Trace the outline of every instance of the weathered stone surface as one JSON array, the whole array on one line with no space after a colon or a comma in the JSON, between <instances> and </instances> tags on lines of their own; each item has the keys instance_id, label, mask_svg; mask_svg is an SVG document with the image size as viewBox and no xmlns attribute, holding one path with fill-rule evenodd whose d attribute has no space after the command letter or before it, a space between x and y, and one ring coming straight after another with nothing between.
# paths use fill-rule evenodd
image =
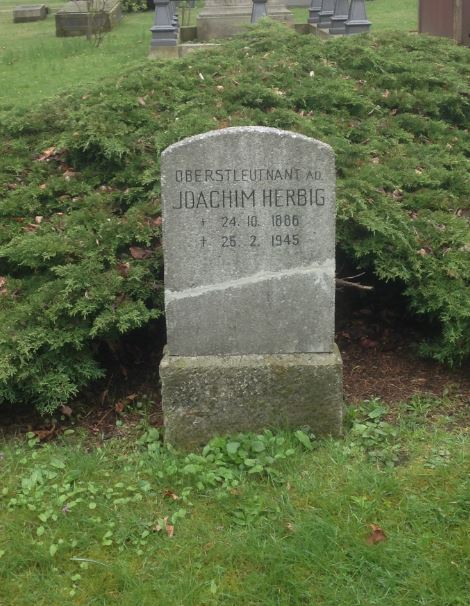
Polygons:
<instances>
[{"instance_id":1,"label":"weathered stone surface","mask_svg":"<svg viewBox=\"0 0 470 606\"><path fill-rule=\"evenodd\" d=\"M91 11L88 10L88 4L86 0L72 0L63 6L55 15L56 33L56 37L65 37L80 36L110 31L119 23L122 18L122 8L119 0L95 0Z\"/></svg>"},{"instance_id":2,"label":"weathered stone surface","mask_svg":"<svg viewBox=\"0 0 470 606\"><path fill-rule=\"evenodd\" d=\"M366 33L370 31L371 23L367 18L365 0L351 0L351 4L349 10L348 20L345 23L346 35L355 34Z\"/></svg>"},{"instance_id":3,"label":"weathered stone surface","mask_svg":"<svg viewBox=\"0 0 470 606\"><path fill-rule=\"evenodd\" d=\"M24 5L16 6L13 11L13 23L20 23L33 22L46 19L48 11L46 4L39 4L37 5Z\"/></svg>"},{"instance_id":4,"label":"weathered stone surface","mask_svg":"<svg viewBox=\"0 0 470 606\"><path fill-rule=\"evenodd\" d=\"M341 432L342 404L342 378L340 354L333 344L334 302L335 192L334 152L328 145L295 133L262 127L239 127L214 131L181 141L165 150L161 159L166 306L168 349L160 367L166 440L177 446L192 447L208 441L213 435L272 427L296 427L307 425L317 434Z\"/></svg>"},{"instance_id":5,"label":"weathered stone surface","mask_svg":"<svg viewBox=\"0 0 470 606\"><path fill-rule=\"evenodd\" d=\"M333 348L334 318L335 226L335 172L333 151L328 145L298 134L262 127L240 127L214 131L190 138L169 147L162 155L163 228L165 263L165 291L168 343L171 354L181 356L331 352Z\"/></svg>"},{"instance_id":6,"label":"weathered stone surface","mask_svg":"<svg viewBox=\"0 0 470 606\"><path fill-rule=\"evenodd\" d=\"M345 22L347 21L349 12L349 0L336 0L333 16L332 14L331 19L331 24L329 29L329 33L333 35L342 35L346 33Z\"/></svg>"},{"instance_id":7,"label":"weathered stone surface","mask_svg":"<svg viewBox=\"0 0 470 606\"><path fill-rule=\"evenodd\" d=\"M178 51L168 51L167 47L177 47L178 33L174 16L174 5L168 0L155 0L155 16L154 23L150 29L152 34L151 45L151 52L158 52L163 46L163 51L178 56Z\"/></svg>"},{"instance_id":8,"label":"weathered stone surface","mask_svg":"<svg viewBox=\"0 0 470 606\"><path fill-rule=\"evenodd\" d=\"M340 435L342 422L342 361L336 347L333 353L325 354L259 355L186 357L168 355L171 351L167 352L160 367L163 388L162 393L165 430L165 439L175 446L189 448L202 445L215 435L260 430L267 427L290 428L309 426L316 435Z\"/></svg>"},{"instance_id":9,"label":"weathered stone surface","mask_svg":"<svg viewBox=\"0 0 470 606\"><path fill-rule=\"evenodd\" d=\"M253 5L252 0L206 0L205 5L197 17L198 39L203 41L212 39L229 37L239 33L250 24ZM276 0L267 0L267 12L270 17L277 20L290 23L293 21L293 15L286 7L284 3Z\"/></svg>"},{"instance_id":10,"label":"weathered stone surface","mask_svg":"<svg viewBox=\"0 0 470 606\"><path fill-rule=\"evenodd\" d=\"M311 4L311 0L285 0L285 3L288 8L299 7L310 7Z\"/></svg>"}]
</instances>

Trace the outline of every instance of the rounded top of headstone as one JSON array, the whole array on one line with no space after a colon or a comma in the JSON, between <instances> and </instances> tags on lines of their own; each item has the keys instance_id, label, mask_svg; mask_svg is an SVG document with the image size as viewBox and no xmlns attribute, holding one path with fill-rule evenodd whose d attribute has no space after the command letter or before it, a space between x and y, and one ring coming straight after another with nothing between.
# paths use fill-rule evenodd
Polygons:
<instances>
[{"instance_id":1,"label":"rounded top of headstone","mask_svg":"<svg viewBox=\"0 0 470 606\"><path fill-rule=\"evenodd\" d=\"M206 142L211 139L218 139L236 136L240 137L247 136L251 136L255 134L268 137L277 138L280 142L284 140L304 142L311 145L325 153L334 156L334 150L327 144L318 140L296 132L276 128L261 126L240 126L236 127L229 127L205 132L201 134L188 137L169 146L162 152L162 156L171 153L181 147Z\"/></svg>"}]
</instances>

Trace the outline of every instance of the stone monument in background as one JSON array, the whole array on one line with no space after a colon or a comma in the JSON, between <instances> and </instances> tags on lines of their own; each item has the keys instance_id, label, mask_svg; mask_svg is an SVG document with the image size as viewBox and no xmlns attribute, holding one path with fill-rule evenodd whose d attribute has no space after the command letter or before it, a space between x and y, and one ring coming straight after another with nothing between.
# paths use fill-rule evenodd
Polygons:
<instances>
[{"instance_id":1,"label":"stone monument in background","mask_svg":"<svg viewBox=\"0 0 470 606\"><path fill-rule=\"evenodd\" d=\"M333 151L328 145L301 135L265 127L241 127L218 130L186 139L169 147L162 155L163 240L165 263L165 299L168 345L160 368L166 440L175 445L187 447L205 443L212 435L272 427L310 426L316 434L340 434L342 415L342 361L334 342L335 255L335 171Z\"/></svg>"},{"instance_id":2,"label":"stone monument in background","mask_svg":"<svg viewBox=\"0 0 470 606\"><path fill-rule=\"evenodd\" d=\"M46 19L48 12L48 7L44 4L38 4L34 5L22 5L16 6L13 10L13 23L23 23L34 22Z\"/></svg>"},{"instance_id":3,"label":"stone monument in background","mask_svg":"<svg viewBox=\"0 0 470 606\"><path fill-rule=\"evenodd\" d=\"M252 0L206 0L204 8L200 12L197 19L197 30L198 40L205 41L213 39L229 37L240 32L250 23L253 6ZM285 2L274 0L267 0L266 8L269 17L287 23L293 23L293 14L285 7Z\"/></svg>"}]
</instances>

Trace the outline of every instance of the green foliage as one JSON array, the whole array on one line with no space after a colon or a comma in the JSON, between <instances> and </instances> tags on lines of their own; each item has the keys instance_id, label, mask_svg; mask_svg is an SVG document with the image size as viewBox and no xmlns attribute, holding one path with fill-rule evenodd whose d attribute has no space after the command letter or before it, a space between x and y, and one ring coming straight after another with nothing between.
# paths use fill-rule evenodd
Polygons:
<instances>
[{"instance_id":1,"label":"green foliage","mask_svg":"<svg viewBox=\"0 0 470 606\"><path fill-rule=\"evenodd\" d=\"M261 434L239 434L229 437L215 437L206 445L201 454L191 453L178 460L171 458L167 460L160 455L167 450L172 451L171 447L162 450L159 433L156 429L151 428L140 438L139 443L146 448L147 452L154 453L159 462L157 476L161 479L167 479L173 486L182 488L183 494L188 494L193 489L203 491L211 488L220 487L225 489L236 487L244 475L267 476L274 479L277 475L276 464L280 461L292 456L295 450L287 445L285 437L279 435L275 435L267 429ZM304 436L312 449L311 442L307 435L300 431L296 433Z\"/></svg>"},{"instance_id":2,"label":"green foliage","mask_svg":"<svg viewBox=\"0 0 470 606\"><path fill-rule=\"evenodd\" d=\"M40 445L31 437L0 440L0 464L2 472L0 496L0 602L5 605L40 604L177 604L288 605L315 604L353 606L360 604L454 606L468 603L468 536L470 528L470 483L468 475L470 437L465 429L449 433L438 429L439 422L432 427L400 432L404 450L410 453L404 464L395 467L379 466L359 449L345 455L345 449L358 439L349 432L340 440L315 440L312 453L294 433L231 436L211 443L206 457L221 455L227 469L237 476L238 485L218 483L198 490L196 478L183 472L191 455L173 451L160 443L158 431L145 425L138 430L130 425L123 434L94 445L89 435L70 434ZM237 454L243 448L254 458L262 453L261 443L272 456L293 448L294 455L276 460L276 483L268 473L251 474ZM383 529L385 540L372 545L367 542L371 523ZM366 420L381 404L376 401L365 404L357 419ZM201 480L212 463L208 460L206 470L196 477Z\"/></svg>"},{"instance_id":3,"label":"green foliage","mask_svg":"<svg viewBox=\"0 0 470 606\"><path fill-rule=\"evenodd\" d=\"M131 13L132 12L137 12L146 11L148 7L147 4L147 0L121 0L122 8L123 12Z\"/></svg>"},{"instance_id":4,"label":"green foliage","mask_svg":"<svg viewBox=\"0 0 470 606\"><path fill-rule=\"evenodd\" d=\"M436 339L425 344L422 351L444 362L457 363L470 353L469 171L470 165L468 77L470 73L469 52L442 39L403 35L353 36L324 43L312 36L302 36L274 24L264 24L208 53L198 53L178 62L147 62L131 66L116 77L87 91L75 92L26 112L22 109L0 115L0 189L0 402L33 401L41 411L50 411L74 396L81 387L102 373L96 353L103 343L109 343L162 314L159 155L168 145L187 136L223 126L255 124L294 130L330 143L337 154L338 245L357 267L403 287L411 309L436 323Z\"/></svg>"},{"instance_id":5,"label":"green foliage","mask_svg":"<svg viewBox=\"0 0 470 606\"><path fill-rule=\"evenodd\" d=\"M375 399L365 403L365 406L355 411L354 419L350 432L350 436L351 440L345 448L345 453L352 454L363 451L370 461L386 466L392 467L399 462L401 453L401 446L398 440L398 429L383 419L388 411L381 404L379 400Z\"/></svg>"}]
</instances>

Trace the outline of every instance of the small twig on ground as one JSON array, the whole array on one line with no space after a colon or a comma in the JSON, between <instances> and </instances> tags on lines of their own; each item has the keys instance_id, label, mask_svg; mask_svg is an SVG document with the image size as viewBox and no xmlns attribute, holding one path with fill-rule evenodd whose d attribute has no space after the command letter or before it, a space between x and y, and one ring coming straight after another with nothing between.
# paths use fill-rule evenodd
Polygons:
<instances>
[{"instance_id":1,"label":"small twig on ground","mask_svg":"<svg viewBox=\"0 0 470 606\"><path fill-rule=\"evenodd\" d=\"M339 286L349 287L367 291L371 291L374 290L374 286L363 285L359 283L351 282L347 280L339 278L336 278L336 284Z\"/></svg>"}]
</instances>

